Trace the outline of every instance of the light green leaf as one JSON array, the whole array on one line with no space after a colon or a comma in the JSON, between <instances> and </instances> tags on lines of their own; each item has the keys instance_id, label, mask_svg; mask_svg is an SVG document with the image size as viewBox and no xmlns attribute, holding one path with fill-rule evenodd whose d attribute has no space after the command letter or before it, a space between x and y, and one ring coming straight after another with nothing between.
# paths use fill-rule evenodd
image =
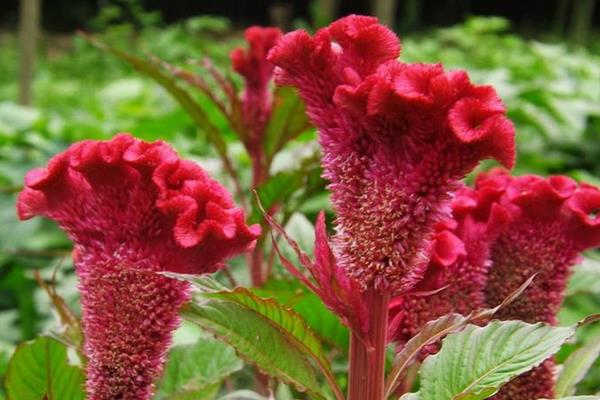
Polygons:
<instances>
[{"instance_id":1,"label":"light green leaf","mask_svg":"<svg viewBox=\"0 0 600 400\"><path fill-rule=\"evenodd\" d=\"M214 398L219 389L224 378L243 367L243 363L236 356L233 349L222 342L209 338L200 338L195 344L175 346L170 351L163 376L157 386L157 399L180 400L188 399L201 400Z\"/></svg>"},{"instance_id":2,"label":"light green leaf","mask_svg":"<svg viewBox=\"0 0 600 400\"><path fill-rule=\"evenodd\" d=\"M567 288L567 295L573 295L581 293L586 294L600 294L600 261L589 257L585 257L583 262L575 267Z\"/></svg>"},{"instance_id":3,"label":"light green leaf","mask_svg":"<svg viewBox=\"0 0 600 400\"><path fill-rule=\"evenodd\" d=\"M67 350L65 346L51 338L41 337L33 341L25 343L18 347L9 363L6 378L6 385L9 398L21 400L39 400L43 398L50 400L81 400L85 399L84 388L84 377L81 369L68 363Z\"/></svg>"},{"instance_id":4,"label":"light green leaf","mask_svg":"<svg viewBox=\"0 0 600 400\"><path fill-rule=\"evenodd\" d=\"M596 337L595 339L573 352L562 365L562 369L558 378L556 385L556 396L567 396L575 393L576 386L584 377L600 354L600 337Z\"/></svg>"},{"instance_id":5,"label":"light green leaf","mask_svg":"<svg viewBox=\"0 0 600 400\"><path fill-rule=\"evenodd\" d=\"M447 336L439 353L429 357L424 361L420 371L421 387L418 393L421 400L483 400L495 394L501 386L513 378L532 369L559 350L561 345L575 333L574 327L553 327L543 324L529 324L519 321L494 321L484 327L470 326L460 332Z\"/></svg>"},{"instance_id":6,"label":"light green leaf","mask_svg":"<svg viewBox=\"0 0 600 400\"><path fill-rule=\"evenodd\" d=\"M395 356L392 369L388 375L386 380L385 391L385 396L388 397L395 391L400 381L400 378L425 346L437 342L451 333L457 332L470 324L477 322L480 323L488 321L500 310L505 307L521 295L526 288L531 284L536 275L533 275L528 279L518 288L507 296L497 307L473 311L467 316L451 313L428 322L423 326L419 333L412 337Z\"/></svg>"}]
</instances>

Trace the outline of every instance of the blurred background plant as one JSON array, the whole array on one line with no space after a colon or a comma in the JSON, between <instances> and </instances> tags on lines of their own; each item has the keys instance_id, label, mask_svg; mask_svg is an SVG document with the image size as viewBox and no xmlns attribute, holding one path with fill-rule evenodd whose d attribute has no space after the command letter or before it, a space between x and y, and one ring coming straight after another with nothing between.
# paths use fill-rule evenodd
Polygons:
<instances>
[{"instance_id":1,"label":"blurred background plant","mask_svg":"<svg viewBox=\"0 0 600 400\"><path fill-rule=\"evenodd\" d=\"M175 87L186 92L207 117L211 126L196 122L162 85L131 67L131 62L99 50L81 35L46 32L41 38L32 89L32 105L19 105L19 47L17 35L10 31L0 31L0 400L6 395L3 383L8 360L16 345L57 327L53 305L35 280L34 272L53 285L69 306L77 311L76 281L70 257L70 241L51 223L39 219L18 223L13 206L25 172L77 140L107 138L122 130L148 140L165 139L186 157L194 159L234 190L234 182L226 172L209 130L217 130L238 175L251 220L261 220L251 190L255 188L264 206L280 212L276 219L287 222L286 230L309 252L313 245L313 222L319 209L328 209L328 200L320 177L314 131L306 128L279 147L267 166L267 177L253 185L251 159L231 121L203 91L196 91L150 55L173 65L181 66L206 78L208 73L189 61L209 58L216 69L232 80L241 94L242 79L231 70L229 54L235 47L245 47L242 32L249 19L239 17L244 9L231 12L234 22L225 17L197 16L178 20L170 15L168 23L159 11L152 11L140 0L105 1L78 27L94 33L96 38L155 67ZM566 0L558 1L550 24L533 15L531 27L526 15L512 18L467 16L461 23L445 27L435 27L442 9L432 13L433 2L413 0L398 6L394 24L402 34L404 61L441 62L449 69L465 68L476 82L493 84L505 101L517 129L518 147L517 173L564 174L593 183L600 184L600 50L593 24L594 1L586 0L577 6ZM334 357L333 372L346 371L347 331L314 295L305 290L282 270L266 241L260 245L273 274L255 293L273 297L294 308L326 343L326 350ZM600 309L600 260L590 253L573 277L560 319L567 325ZM299 26L311 30L328 23L341 13L367 11L342 2L320 0L300 7L299 19L282 4L271 8L271 19L288 28ZM223 375L209 377L213 395L219 391L222 378L235 372L225 383L228 392L253 376L230 351L185 324L175 339L178 345L211 347L224 361ZM599 354L600 330L594 324L579 331L577 342L565 345L558 358L562 361L580 347ZM242 258L231 262L231 275L219 277L249 286L252 280ZM580 385L577 393L588 394L600 391L600 364L596 361L594 368ZM458 21L470 13L468 0L446 7ZM277 399L294 398L292 390L281 385ZM206 79L210 92L219 92L218 82ZM164 395L176 383L162 385ZM590 16L584 13L591 2ZM292 250L285 255L294 259Z\"/></svg>"}]
</instances>

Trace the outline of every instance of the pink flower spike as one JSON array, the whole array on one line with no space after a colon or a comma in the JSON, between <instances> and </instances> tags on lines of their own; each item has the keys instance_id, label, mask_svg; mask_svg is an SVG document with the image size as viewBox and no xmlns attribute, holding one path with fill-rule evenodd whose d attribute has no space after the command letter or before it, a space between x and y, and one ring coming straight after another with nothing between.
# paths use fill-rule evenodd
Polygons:
<instances>
[{"instance_id":1,"label":"pink flower spike","mask_svg":"<svg viewBox=\"0 0 600 400\"><path fill-rule=\"evenodd\" d=\"M88 361L86 387L89 400L127 399L136 400L150 399L153 393L153 382L161 373L172 332L179 324L178 309L188 298L189 284L156 274L160 270L196 274L213 272L222 267L224 260L252 248L260 232L259 226L246 226L242 210L236 208L227 190L207 175L198 165L180 159L170 146L163 142L146 143L126 134L120 134L108 141L84 141L74 144L50 160L46 169L35 169L25 177L25 187L18 197L17 208L19 217L24 220L39 215L55 220L74 242L74 260L79 280L83 315L84 351Z\"/></svg>"},{"instance_id":2,"label":"pink flower spike","mask_svg":"<svg viewBox=\"0 0 600 400\"><path fill-rule=\"evenodd\" d=\"M459 180L485 158L494 158L509 168L514 164L514 127L506 117L504 105L490 86L474 86L463 72L445 72L441 65L403 63L396 60L400 52L400 42L393 32L378 23L375 18L352 15L341 19L311 36L302 30L286 34L271 51L268 58L275 66L275 79L278 84L296 86L306 105L307 113L318 130L323 153L324 177L329 181L337 229L332 241L338 264L361 285L361 289L409 293L424 275L436 223L447 218L452 194L459 186Z\"/></svg>"},{"instance_id":3,"label":"pink flower spike","mask_svg":"<svg viewBox=\"0 0 600 400\"><path fill-rule=\"evenodd\" d=\"M442 289L427 296L423 296L411 293L394 299L390 308L390 324L388 337L400 347L420 331L425 323L449 313L469 314L471 311L485 307L484 293L489 265L490 246L492 241L506 223L507 217L502 210L490 203L499 197L488 190L481 194L465 187L458 191L452 203L452 218L436 225L437 230L431 258L425 272L425 276L415 290L420 291ZM436 346L430 346L423 352L422 357L438 350Z\"/></svg>"}]
</instances>

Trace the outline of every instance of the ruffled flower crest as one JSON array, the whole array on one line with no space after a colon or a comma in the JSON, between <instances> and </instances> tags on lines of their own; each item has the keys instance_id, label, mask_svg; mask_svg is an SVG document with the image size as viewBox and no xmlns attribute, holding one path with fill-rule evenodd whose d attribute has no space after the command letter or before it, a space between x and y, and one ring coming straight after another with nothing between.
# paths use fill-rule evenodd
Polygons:
<instances>
[{"instance_id":1,"label":"ruffled flower crest","mask_svg":"<svg viewBox=\"0 0 600 400\"><path fill-rule=\"evenodd\" d=\"M198 274L212 272L222 267L223 260L251 248L260 232L259 227L245 225L243 212L235 206L228 192L194 163L182 160L165 142L147 143L121 133L108 141L81 141L50 160L47 167L33 170L25 177L25 188L19 195L17 207L19 217L24 220L39 215L55 220L74 242L76 271L79 276L85 341L84 350L87 360L87 390L89 399L149 399L153 391L153 382L161 372L172 331L179 325L178 309L188 298L188 284L155 274L160 271Z\"/></svg>"},{"instance_id":2,"label":"ruffled flower crest","mask_svg":"<svg viewBox=\"0 0 600 400\"><path fill-rule=\"evenodd\" d=\"M446 73L440 65L407 64L396 61L401 46L394 33L371 17L349 16L335 22L311 37L304 30L286 34L268 55L275 66L276 83L297 87L306 104L308 114L318 129L323 152L324 176L330 181L337 231L333 239L336 256L340 265L365 288L409 292L425 273L434 224L448 217L450 193L458 188L458 181L483 158L494 157L509 168L514 163L514 131L501 102L492 87L472 85L464 72Z\"/></svg>"}]
</instances>

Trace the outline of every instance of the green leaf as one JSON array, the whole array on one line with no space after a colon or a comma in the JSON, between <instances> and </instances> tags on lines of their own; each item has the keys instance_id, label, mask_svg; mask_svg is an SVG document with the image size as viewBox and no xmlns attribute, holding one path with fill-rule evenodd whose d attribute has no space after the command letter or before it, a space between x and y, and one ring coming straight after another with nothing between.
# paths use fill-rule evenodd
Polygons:
<instances>
[{"instance_id":1,"label":"green leaf","mask_svg":"<svg viewBox=\"0 0 600 400\"><path fill-rule=\"evenodd\" d=\"M253 289L253 292L264 297L271 297L275 298L284 305L292 308L302 316L321 339L329 344L334 345L342 352L346 352L349 344L349 336L348 329L340 322L339 318L332 313L314 293L304 287L298 280L284 279L270 279L267 283L260 288Z\"/></svg>"},{"instance_id":2,"label":"green leaf","mask_svg":"<svg viewBox=\"0 0 600 400\"><path fill-rule=\"evenodd\" d=\"M500 304L493 308L478 310L474 311L466 316L452 313L442 316L435 320L427 322L422 328L419 333L412 337L395 356L393 367L386 379L385 393L385 397L389 397L396 389L401 377L408 367L413 362L424 347L437 342L450 333L458 332L469 324L476 322L481 323L490 320L497 312L505 307L521 295L534 279L536 275L533 275L528 279L518 288L506 297Z\"/></svg>"},{"instance_id":3,"label":"green leaf","mask_svg":"<svg viewBox=\"0 0 600 400\"><path fill-rule=\"evenodd\" d=\"M583 262L575 267L573 270L573 274L569 280L567 291L567 295L569 296L582 293L585 294L591 294L596 295L600 294L600 261L589 257L585 257Z\"/></svg>"},{"instance_id":4,"label":"green leaf","mask_svg":"<svg viewBox=\"0 0 600 400\"><path fill-rule=\"evenodd\" d=\"M296 90L290 87L276 87L274 95L274 104L272 113L265 132L264 143L263 143L266 156L270 159L290 141L309 129L311 126L305 111L304 104L297 94Z\"/></svg>"},{"instance_id":5,"label":"green leaf","mask_svg":"<svg viewBox=\"0 0 600 400\"><path fill-rule=\"evenodd\" d=\"M186 280L202 291L195 294L192 302L182 310L183 317L209 331L235 348L239 355L247 361L254 364L266 374L289 384L293 384L298 390L307 392L317 398L324 398L319 391L314 367L310 360L314 362L324 374L337 398L342 400L343 396L333 377L330 366L319 341L299 314L272 299L264 299L243 288L237 288L233 290L214 290L215 286L205 280L171 273L170 276Z\"/></svg>"},{"instance_id":6,"label":"green leaf","mask_svg":"<svg viewBox=\"0 0 600 400\"><path fill-rule=\"evenodd\" d=\"M224 378L242 368L243 364L240 359L236 357L234 350L229 346L219 341L209 338L200 338L195 344L175 346L170 351L163 376L157 386L157 399L180 400L188 399L201 400L214 398L220 387Z\"/></svg>"},{"instance_id":7,"label":"green leaf","mask_svg":"<svg viewBox=\"0 0 600 400\"><path fill-rule=\"evenodd\" d=\"M267 320L272 323L294 341L296 346L305 351L313 357L318 364L330 370L329 362L321 346L320 342L301 316L290 308L285 307L273 299L268 299L262 298L254 294L246 288L240 287L230 291L224 291L205 294L206 296L235 303L255 312Z\"/></svg>"},{"instance_id":8,"label":"green leaf","mask_svg":"<svg viewBox=\"0 0 600 400\"><path fill-rule=\"evenodd\" d=\"M67 348L60 343L50 338L40 337L33 341L25 343L18 347L9 363L6 379L7 391L10 399L27 400L39 400L45 397L49 400L81 400L85 399L84 388L84 377L81 369L75 366L69 365L67 355Z\"/></svg>"},{"instance_id":9,"label":"green leaf","mask_svg":"<svg viewBox=\"0 0 600 400\"><path fill-rule=\"evenodd\" d=\"M495 394L501 386L513 378L537 366L551 355L557 352L562 344L575 333L574 327L553 327L543 324L529 324L519 321L494 321L484 327L470 326L458 333L447 336L438 354L429 357L424 361L420 371L421 387L418 393L421 400L459 399L464 400L483 400Z\"/></svg>"},{"instance_id":10,"label":"green leaf","mask_svg":"<svg viewBox=\"0 0 600 400\"><path fill-rule=\"evenodd\" d=\"M314 369L300 349L292 345L282 332L255 312L234 303L214 299L208 301L201 305L195 303L185 308L182 312L183 317L192 322L211 332L217 337L234 347L242 358L255 365L266 374L282 381L295 385L299 390L308 392L319 398L323 396L313 392L314 388L318 387Z\"/></svg>"},{"instance_id":11,"label":"green leaf","mask_svg":"<svg viewBox=\"0 0 600 400\"><path fill-rule=\"evenodd\" d=\"M600 337L596 337L595 339L573 352L562 365L562 368L556 384L556 396L567 396L575 393L576 386L584 377L600 354Z\"/></svg>"}]
</instances>

